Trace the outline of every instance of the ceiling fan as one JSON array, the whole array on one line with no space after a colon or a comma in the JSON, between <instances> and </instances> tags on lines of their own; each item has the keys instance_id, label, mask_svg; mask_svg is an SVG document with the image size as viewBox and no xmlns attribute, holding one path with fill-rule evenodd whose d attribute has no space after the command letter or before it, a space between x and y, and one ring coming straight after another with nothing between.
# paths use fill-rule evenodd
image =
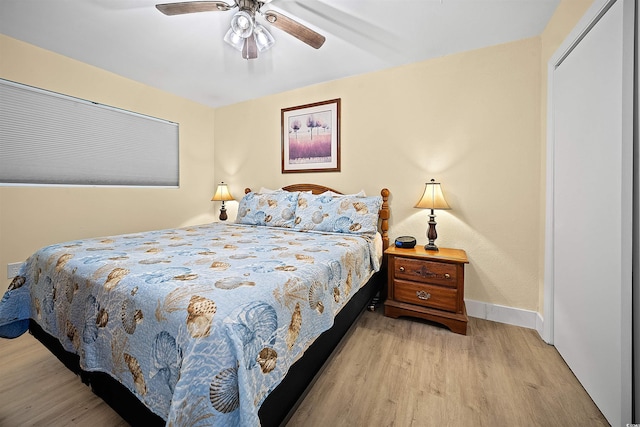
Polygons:
<instances>
[{"instance_id":1,"label":"ceiling fan","mask_svg":"<svg viewBox=\"0 0 640 427\"><path fill-rule=\"evenodd\" d=\"M319 49L325 41L325 37L296 21L274 10L261 11L261 7L273 0L233 0L235 4L229 4L223 1L192 1L173 3L157 4L156 9L168 16L191 13L217 11L227 11L237 7L238 11L232 16L230 28L224 37L224 41L240 51L244 59L256 59L259 52L269 49L276 41L265 27L256 22L256 15L260 15L270 24L286 32L314 48Z\"/></svg>"}]
</instances>

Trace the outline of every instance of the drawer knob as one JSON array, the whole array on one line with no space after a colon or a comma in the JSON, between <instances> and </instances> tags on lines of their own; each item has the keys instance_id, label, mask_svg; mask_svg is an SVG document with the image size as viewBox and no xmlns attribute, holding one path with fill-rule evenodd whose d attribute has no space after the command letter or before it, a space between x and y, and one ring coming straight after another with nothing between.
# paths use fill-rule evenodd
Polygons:
<instances>
[{"instance_id":1,"label":"drawer knob","mask_svg":"<svg viewBox=\"0 0 640 427\"><path fill-rule=\"evenodd\" d=\"M445 279L450 279L451 276L449 275L451 274L445 273L444 276Z\"/></svg>"},{"instance_id":2,"label":"drawer knob","mask_svg":"<svg viewBox=\"0 0 640 427\"><path fill-rule=\"evenodd\" d=\"M399 267L399 271L404 272L405 271L405 267L401 266Z\"/></svg>"},{"instance_id":3,"label":"drawer knob","mask_svg":"<svg viewBox=\"0 0 640 427\"><path fill-rule=\"evenodd\" d=\"M427 300L431 298L431 294L425 291L421 290L420 291L416 291L416 295L419 299L423 300Z\"/></svg>"}]
</instances>

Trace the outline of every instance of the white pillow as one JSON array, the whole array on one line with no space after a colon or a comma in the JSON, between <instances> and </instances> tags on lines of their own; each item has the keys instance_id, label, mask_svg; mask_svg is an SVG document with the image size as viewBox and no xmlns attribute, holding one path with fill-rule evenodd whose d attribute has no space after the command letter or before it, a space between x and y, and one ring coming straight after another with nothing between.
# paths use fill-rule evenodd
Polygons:
<instances>
[{"instance_id":1,"label":"white pillow","mask_svg":"<svg viewBox=\"0 0 640 427\"><path fill-rule=\"evenodd\" d=\"M353 194L342 194L336 193L332 191L327 191L323 193L322 194L322 195L334 197L367 197L365 192L366 191L362 190L360 192Z\"/></svg>"},{"instance_id":2,"label":"white pillow","mask_svg":"<svg viewBox=\"0 0 640 427\"><path fill-rule=\"evenodd\" d=\"M258 190L258 194L268 194L273 193L278 191L282 191L282 189L281 188L276 190L269 189L264 187L261 187L259 191Z\"/></svg>"},{"instance_id":3,"label":"white pillow","mask_svg":"<svg viewBox=\"0 0 640 427\"><path fill-rule=\"evenodd\" d=\"M281 188L280 188L276 190L268 189L270 188L261 187L257 194L270 194L282 191L286 191ZM312 191L308 190L310 191L305 191L300 193L305 193L312 194Z\"/></svg>"}]
</instances>

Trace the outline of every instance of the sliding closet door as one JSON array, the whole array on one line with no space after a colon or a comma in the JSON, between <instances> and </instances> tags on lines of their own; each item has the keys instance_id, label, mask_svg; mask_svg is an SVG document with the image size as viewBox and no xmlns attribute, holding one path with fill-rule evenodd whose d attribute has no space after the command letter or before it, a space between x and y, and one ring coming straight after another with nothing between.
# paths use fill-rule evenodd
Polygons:
<instances>
[{"instance_id":1,"label":"sliding closet door","mask_svg":"<svg viewBox=\"0 0 640 427\"><path fill-rule=\"evenodd\" d=\"M553 343L612 426L620 426L631 422L631 340L632 189L633 173L632 149L633 129L632 85L628 83L633 71L633 52L628 56L629 24L623 25L630 6L633 15L633 2L625 0L616 0L584 35L556 68L553 77L553 187L553 280L554 284Z\"/></svg>"},{"instance_id":2,"label":"sliding closet door","mask_svg":"<svg viewBox=\"0 0 640 427\"><path fill-rule=\"evenodd\" d=\"M636 110L634 113L634 147L637 147L634 151L634 202L633 206L634 218L633 253L633 271L636 272L633 276L633 320L634 324L633 335L633 353L634 357L633 361L634 371L633 385L634 391L634 410L635 418L633 422L640 423L640 278L638 272L640 272L640 155L640 137L640 95L640 66L636 65L634 76L634 84L635 86L634 95ZM640 58L640 31L636 31L635 48L635 52L636 58ZM640 22L640 8L636 6L636 23Z\"/></svg>"}]
</instances>

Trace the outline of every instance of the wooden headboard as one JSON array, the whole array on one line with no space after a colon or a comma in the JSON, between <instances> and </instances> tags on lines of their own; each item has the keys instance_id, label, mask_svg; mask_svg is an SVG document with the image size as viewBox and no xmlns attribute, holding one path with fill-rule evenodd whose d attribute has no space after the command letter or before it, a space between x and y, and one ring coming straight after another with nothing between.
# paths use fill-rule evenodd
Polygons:
<instances>
[{"instance_id":1,"label":"wooden headboard","mask_svg":"<svg viewBox=\"0 0 640 427\"><path fill-rule=\"evenodd\" d=\"M388 222L390 215L390 210L388 200L390 192L387 188L383 188L380 193L383 201L379 214L380 223L379 227L383 242L383 246L386 251L389 245L388 226ZM281 189L288 191L310 191L314 194L321 194L327 191L331 191L340 194L345 194L341 192L328 187L316 184L293 184L284 187ZM245 194L251 192L251 188L245 188Z\"/></svg>"}]
</instances>

